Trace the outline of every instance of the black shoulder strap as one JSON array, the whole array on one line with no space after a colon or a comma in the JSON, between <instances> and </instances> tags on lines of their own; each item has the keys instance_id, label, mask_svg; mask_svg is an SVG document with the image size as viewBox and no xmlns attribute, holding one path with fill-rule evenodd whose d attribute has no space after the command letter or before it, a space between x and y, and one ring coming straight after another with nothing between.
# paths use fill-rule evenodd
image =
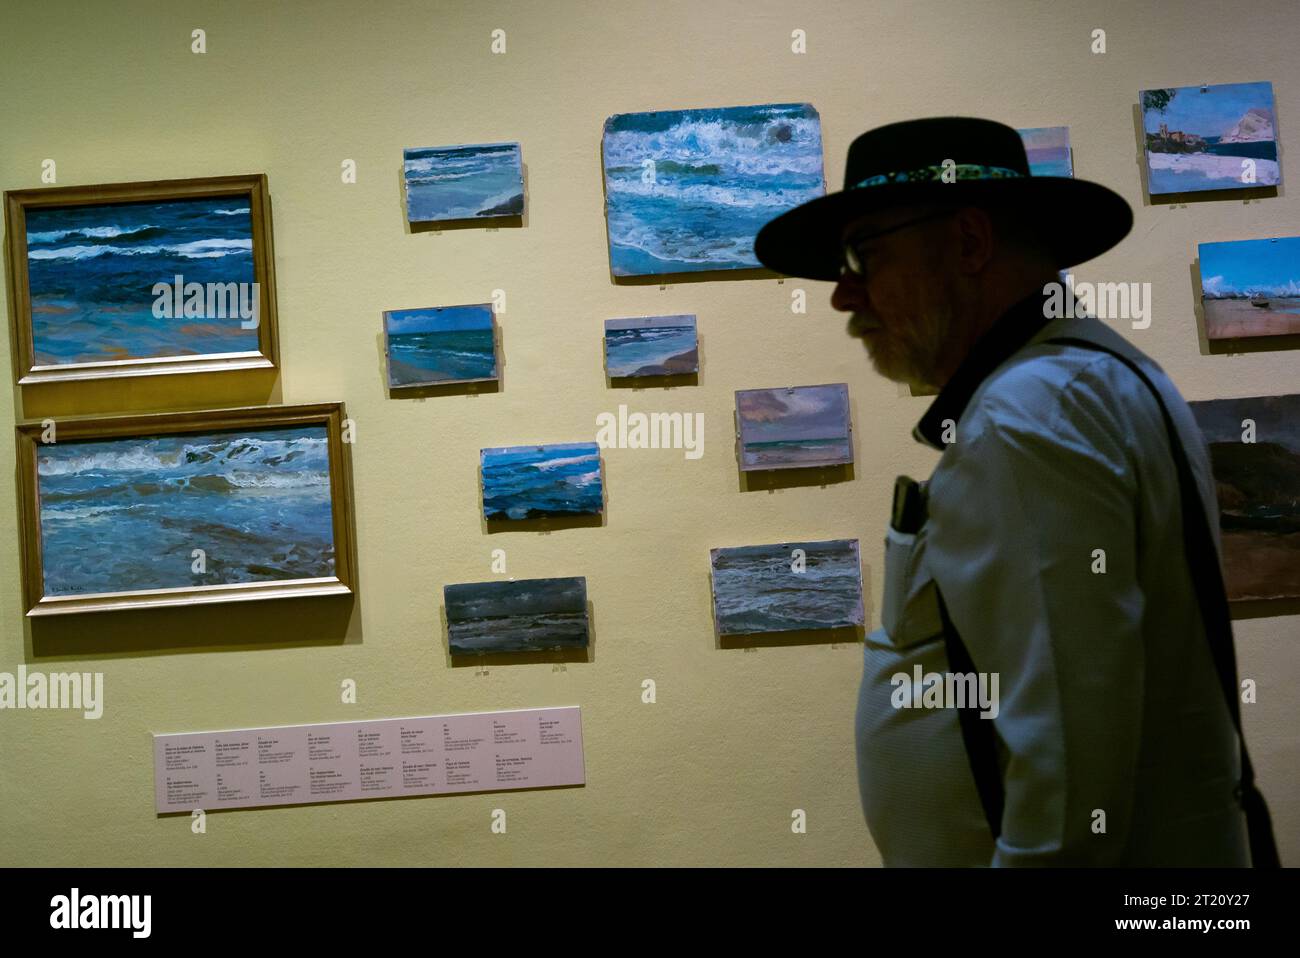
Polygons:
<instances>
[{"instance_id":1,"label":"black shoulder strap","mask_svg":"<svg viewBox=\"0 0 1300 958\"><path fill-rule=\"evenodd\" d=\"M1155 397L1164 421L1179 480L1185 551L1213 660L1240 743L1241 780L1236 794L1246 815L1253 867L1259 868L1280 867L1268 807L1254 780L1254 773L1241 729L1237 671L1228 601L1209 521L1180 437L1157 387L1137 364L1116 350L1084 339L1061 337L1046 342L1102 351L1120 360L1137 375ZM990 721L980 719L975 708L960 708L959 712L962 734L976 785L993 837L1000 836L1005 789L997 759L995 732ZM950 666L957 672L975 672L974 664L951 620L941 594L938 598Z\"/></svg>"}]
</instances>

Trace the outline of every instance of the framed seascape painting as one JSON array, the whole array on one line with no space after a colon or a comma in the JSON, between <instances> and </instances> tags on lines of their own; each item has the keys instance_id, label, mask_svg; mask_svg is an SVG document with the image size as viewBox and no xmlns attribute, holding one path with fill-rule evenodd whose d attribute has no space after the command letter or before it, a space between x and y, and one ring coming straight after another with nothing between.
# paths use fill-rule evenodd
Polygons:
<instances>
[{"instance_id":1,"label":"framed seascape painting","mask_svg":"<svg viewBox=\"0 0 1300 958\"><path fill-rule=\"evenodd\" d=\"M1199 243L1198 252L1207 338L1211 340L1300 334L1300 237Z\"/></svg>"},{"instance_id":2,"label":"framed seascape painting","mask_svg":"<svg viewBox=\"0 0 1300 958\"><path fill-rule=\"evenodd\" d=\"M1256 82L1144 90L1140 95L1148 173L1150 195L1279 186L1281 180L1276 135L1273 90L1270 82Z\"/></svg>"},{"instance_id":3,"label":"framed seascape painting","mask_svg":"<svg viewBox=\"0 0 1300 958\"><path fill-rule=\"evenodd\" d=\"M1230 600L1300 599L1300 394L1285 395L1196 401L1189 404L1208 444L1220 512L1219 518L1226 591Z\"/></svg>"},{"instance_id":4,"label":"framed seascape painting","mask_svg":"<svg viewBox=\"0 0 1300 958\"><path fill-rule=\"evenodd\" d=\"M711 549L712 586L716 629L719 635L739 635L789 631L849 628L864 625L864 613L858 539L846 539Z\"/></svg>"},{"instance_id":5,"label":"framed seascape painting","mask_svg":"<svg viewBox=\"0 0 1300 958\"><path fill-rule=\"evenodd\" d=\"M524 189L520 143L493 143L487 144L405 149L403 160L403 178L408 222L413 224L433 222L518 217L524 213Z\"/></svg>"},{"instance_id":6,"label":"framed seascape painting","mask_svg":"<svg viewBox=\"0 0 1300 958\"><path fill-rule=\"evenodd\" d=\"M1024 128L1017 131L1020 135L1026 151L1031 176L1073 177L1072 157L1069 136L1069 129L1066 125L1057 127Z\"/></svg>"},{"instance_id":7,"label":"framed seascape painting","mask_svg":"<svg viewBox=\"0 0 1300 958\"><path fill-rule=\"evenodd\" d=\"M5 195L5 221L16 378L21 385L53 381L277 367L278 351L270 200L264 174L197 179L9 191Z\"/></svg>"},{"instance_id":8,"label":"framed seascape painting","mask_svg":"<svg viewBox=\"0 0 1300 958\"><path fill-rule=\"evenodd\" d=\"M606 370L610 379L690 375L699 371L696 319L692 314L606 320L604 337Z\"/></svg>"},{"instance_id":9,"label":"framed seascape painting","mask_svg":"<svg viewBox=\"0 0 1300 958\"><path fill-rule=\"evenodd\" d=\"M383 313L389 389L480 382L497 382L498 378L495 319L491 304L393 310Z\"/></svg>"},{"instance_id":10,"label":"framed seascape painting","mask_svg":"<svg viewBox=\"0 0 1300 958\"><path fill-rule=\"evenodd\" d=\"M838 466L853 463L848 388L846 383L820 385L764 389L739 390L735 393L740 467L742 471Z\"/></svg>"},{"instance_id":11,"label":"framed seascape painting","mask_svg":"<svg viewBox=\"0 0 1300 958\"><path fill-rule=\"evenodd\" d=\"M825 193L822 141L819 114L809 103L797 103L620 114L606 119L602 142L607 227L611 273L615 276L659 275L696 271L761 268L752 247L759 228L778 214Z\"/></svg>"},{"instance_id":12,"label":"framed seascape painting","mask_svg":"<svg viewBox=\"0 0 1300 958\"><path fill-rule=\"evenodd\" d=\"M490 448L481 450L481 489L484 515L487 520L512 520L602 514L604 501L599 446L594 442Z\"/></svg>"},{"instance_id":13,"label":"framed seascape painting","mask_svg":"<svg viewBox=\"0 0 1300 958\"><path fill-rule=\"evenodd\" d=\"M22 424L17 427L25 601L28 616L118 609L351 593L355 578L351 483L342 403L143 415Z\"/></svg>"},{"instance_id":14,"label":"framed seascape painting","mask_svg":"<svg viewBox=\"0 0 1300 958\"><path fill-rule=\"evenodd\" d=\"M587 648L589 641L586 582L584 576L457 584L444 586L444 597L448 626L449 649L453 656Z\"/></svg>"}]
</instances>

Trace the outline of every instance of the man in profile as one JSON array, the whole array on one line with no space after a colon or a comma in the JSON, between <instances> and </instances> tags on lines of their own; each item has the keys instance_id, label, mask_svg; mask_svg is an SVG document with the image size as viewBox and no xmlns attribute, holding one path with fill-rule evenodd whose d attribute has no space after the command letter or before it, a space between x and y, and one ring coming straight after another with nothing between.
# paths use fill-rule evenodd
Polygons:
<instances>
[{"instance_id":1,"label":"man in profile","mask_svg":"<svg viewBox=\"0 0 1300 958\"><path fill-rule=\"evenodd\" d=\"M1106 252L1128 234L1133 216L1125 200L1099 184L1063 177L1031 177L1019 135L1001 123L967 118L933 118L894 124L864 133L849 148L844 190L796 207L765 226L754 244L760 262L778 273L837 282L832 298L882 377L939 392L912 435L943 454L927 483L900 478L886 549L882 626L867 637L857 719L859 780L866 821L886 865L1009 866L1059 865L1242 866L1252 863L1242 794L1257 797L1236 729L1235 665L1215 651L1232 644L1218 560L1218 511L1205 443L1185 402L1155 362L1097 319L1054 312L1062 270ZM974 674L997 676L998 703L983 713L897 691L910 677ZM1213 574L1223 611L1204 597ZM1184 520L1201 522L1203 541L1193 541Z\"/></svg>"}]
</instances>

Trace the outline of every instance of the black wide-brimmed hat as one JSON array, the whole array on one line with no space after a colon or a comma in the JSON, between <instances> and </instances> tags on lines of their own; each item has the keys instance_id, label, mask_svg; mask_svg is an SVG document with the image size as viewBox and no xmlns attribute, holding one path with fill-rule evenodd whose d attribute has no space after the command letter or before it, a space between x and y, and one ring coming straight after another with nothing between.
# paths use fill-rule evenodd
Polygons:
<instances>
[{"instance_id":1,"label":"black wide-brimmed hat","mask_svg":"<svg viewBox=\"0 0 1300 958\"><path fill-rule=\"evenodd\" d=\"M1021 209L1061 268L1089 260L1116 245L1132 228L1132 210L1121 196L1101 184L1069 177L1031 176L1025 148L1017 130L997 122L978 118L938 117L894 123L866 132L855 139L848 150L844 190L811 200L771 220L758 232L753 249L765 267L785 275L833 281L839 278L842 259L842 230L846 224L869 213L900 205L935 203Z\"/></svg>"}]
</instances>

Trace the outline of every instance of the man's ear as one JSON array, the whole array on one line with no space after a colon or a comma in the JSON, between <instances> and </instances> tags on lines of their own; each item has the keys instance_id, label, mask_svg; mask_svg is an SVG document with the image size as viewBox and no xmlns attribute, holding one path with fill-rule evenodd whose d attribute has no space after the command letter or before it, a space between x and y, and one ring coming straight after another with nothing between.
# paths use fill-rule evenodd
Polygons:
<instances>
[{"instance_id":1,"label":"man's ear","mask_svg":"<svg viewBox=\"0 0 1300 958\"><path fill-rule=\"evenodd\" d=\"M962 272L969 275L980 272L992 258L996 247L996 227L993 219L986 210L976 207L963 207L955 214L953 221L959 243L958 254L958 264Z\"/></svg>"}]
</instances>

